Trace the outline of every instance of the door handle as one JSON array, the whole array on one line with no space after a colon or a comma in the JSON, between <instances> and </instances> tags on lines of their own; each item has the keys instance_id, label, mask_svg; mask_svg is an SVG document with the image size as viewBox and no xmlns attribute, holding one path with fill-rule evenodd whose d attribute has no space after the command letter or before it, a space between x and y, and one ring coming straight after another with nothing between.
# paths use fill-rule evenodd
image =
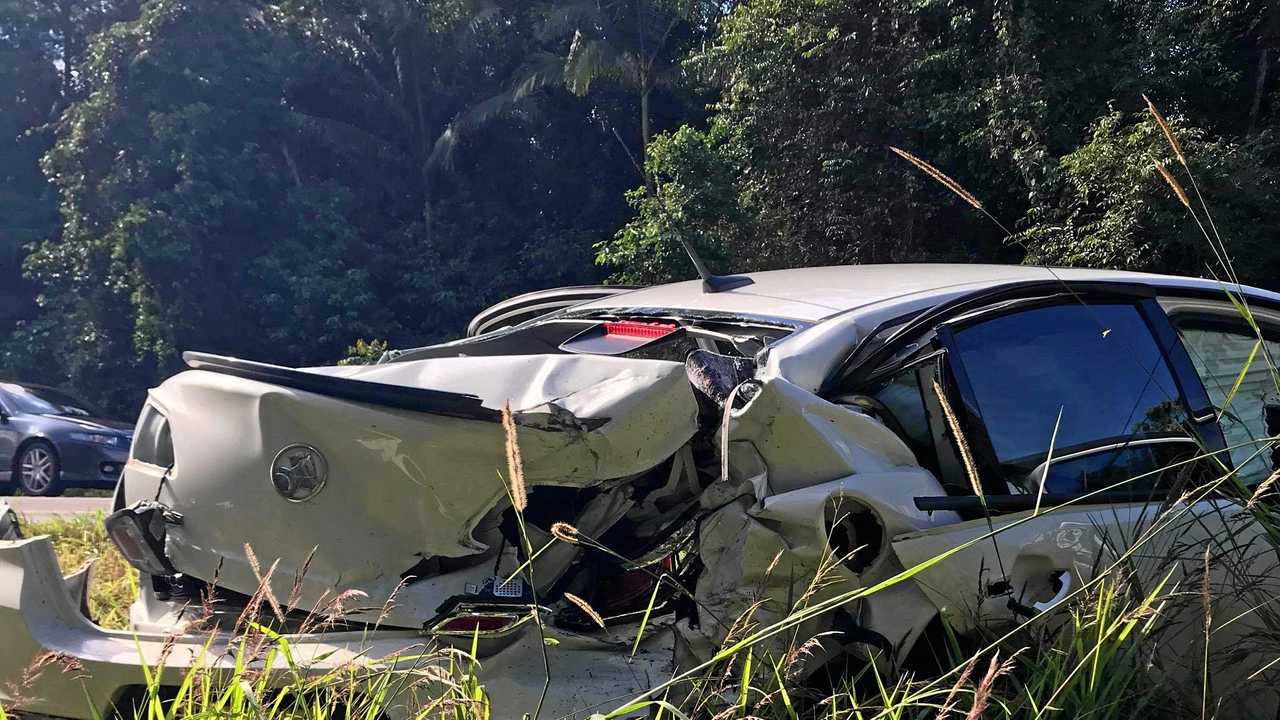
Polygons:
<instances>
[{"instance_id":1,"label":"door handle","mask_svg":"<svg viewBox=\"0 0 1280 720\"><path fill-rule=\"evenodd\" d=\"M1068 571L1062 571L1058 578L1060 586L1054 597L1046 601L1033 603L1032 606L1037 611L1042 613L1047 611L1064 600L1070 594L1072 583L1072 574Z\"/></svg>"}]
</instances>

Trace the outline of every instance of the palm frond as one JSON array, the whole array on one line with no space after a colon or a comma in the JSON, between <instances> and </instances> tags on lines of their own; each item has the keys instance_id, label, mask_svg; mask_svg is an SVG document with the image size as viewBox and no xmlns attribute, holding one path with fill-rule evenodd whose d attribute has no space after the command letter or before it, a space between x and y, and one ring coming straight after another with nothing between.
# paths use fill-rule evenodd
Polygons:
<instances>
[{"instance_id":1,"label":"palm frond","mask_svg":"<svg viewBox=\"0 0 1280 720\"><path fill-rule=\"evenodd\" d=\"M449 169L453 167L455 152L467 130L486 124L509 110L516 100L514 91L506 90L479 102L458 115L439 136L433 145L432 151L427 160L427 167L432 168L439 167Z\"/></svg>"},{"instance_id":2,"label":"palm frond","mask_svg":"<svg viewBox=\"0 0 1280 720\"><path fill-rule=\"evenodd\" d=\"M589 92L592 82L599 77L619 77L624 75L627 68L626 57L611 44L595 38L588 37L579 31L575 35L564 65L564 81L569 90L579 96L584 96Z\"/></svg>"},{"instance_id":3,"label":"palm frond","mask_svg":"<svg viewBox=\"0 0 1280 720\"><path fill-rule=\"evenodd\" d=\"M520 68L514 75L515 79L512 90L516 102L543 88L560 84L564 82L564 59L552 53L546 52L540 52L532 55Z\"/></svg>"}]
</instances>

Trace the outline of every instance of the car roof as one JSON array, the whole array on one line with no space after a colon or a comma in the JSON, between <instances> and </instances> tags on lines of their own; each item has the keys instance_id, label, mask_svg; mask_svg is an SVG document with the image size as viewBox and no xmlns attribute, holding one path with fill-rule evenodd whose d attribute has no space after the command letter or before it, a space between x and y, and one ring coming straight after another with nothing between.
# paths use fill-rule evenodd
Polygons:
<instances>
[{"instance_id":1,"label":"car roof","mask_svg":"<svg viewBox=\"0 0 1280 720\"><path fill-rule=\"evenodd\" d=\"M818 267L748 273L753 284L718 293L703 293L701 281L686 281L644 288L578 305L577 310L661 308L815 322L855 309L896 300L918 300L930 295L949 296L958 290L1033 280L1051 280L1133 282L1171 289L1221 290L1224 286L1216 280L1124 271L1015 265L921 263L917 264L874 264ZM1250 294L1280 302L1280 294L1250 288Z\"/></svg>"}]
</instances>

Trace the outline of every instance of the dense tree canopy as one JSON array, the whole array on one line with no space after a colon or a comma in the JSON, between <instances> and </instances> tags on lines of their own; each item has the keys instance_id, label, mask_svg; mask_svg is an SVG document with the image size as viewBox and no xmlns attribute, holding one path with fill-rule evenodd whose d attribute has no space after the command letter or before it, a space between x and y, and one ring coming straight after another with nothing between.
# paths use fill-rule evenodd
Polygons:
<instances>
[{"instance_id":1,"label":"dense tree canopy","mask_svg":"<svg viewBox=\"0 0 1280 720\"><path fill-rule=\"evenodd\" d=\"M1232 203L1253 208L1251 236L1235 235L1243 251L1280 230L1264 207L1275 194L1269 138L1277 131L1274 73L1266 69L1280 34L1280 11L1269 3L1084 0L1072 3L761 0L745 4L721 25L717 42L687 60L688 67L714 78L723 91L706 129L687 128L656 142L648 158L658 191L631 196L638 216L599 253L625 280L651 281L688 273L687 261L669 249L669 235L677 231L733 259L735 269L827 263L923 260L1045 262L1152 268L1203 274L1203 263L1166 245L1186 245L1185 223L1168 214L1136 212L1120 218L1121 194L1137 203L1168 190L1152 182L1152 159L1167 151L1158 135L1130 127L1128 145L1121 148L1115 112L1139 112L1144 91L1181 116L1197 118L1205 163L1226 189L1235 182ZM889 151L890 145L906 149L938 165L977 195L994 215L1021 232L1011 238ZM1273 277L1274 260L1259 258L1254 279Z\"/></svg>"},{"instance_id":2,"label":"dense tree canopy","mask_svg":"<svg viewBox=\"0 0 1280 720\"><path fill-rule=\"evenodd\" d=\"M605 279L651 282L690 276L691 267L672 238L679 233L704 250L713 265L741 270L825 263L929 260L1061 263L1206 274L1207 248L1153 165L1173 161L1141 98L1145 92L1171 117L1243 278L1280 286L1278 187L1280 9L1266 0L1081 0L1069 4L998 0L589 0L0 0L0 336L0 374L69 385L127 416L145 389L179 367L181 350L197 349L297 364L335 361L360 337L409 346L454 336L482 306L525 290ZM1011 230L1011 237L887 149L901 146L952 174Z\"/></svg>"}]
</instances>

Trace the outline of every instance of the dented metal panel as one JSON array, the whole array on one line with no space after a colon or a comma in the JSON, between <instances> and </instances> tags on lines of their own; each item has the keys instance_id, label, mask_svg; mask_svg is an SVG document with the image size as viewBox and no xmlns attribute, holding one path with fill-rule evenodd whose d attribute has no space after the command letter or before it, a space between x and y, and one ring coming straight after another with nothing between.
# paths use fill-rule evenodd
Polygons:
<instances>
[{"instance_id":1,"label":"dented metal panel","mask_svg":"<svg viewBox=\"0 0 1280 720\"><path fill-rule=\"evenodd\" d=\"M151 393L151 401L169 420L177 464L170 470L133 461L125 468L124 504L156 498L186 519L168 530L167 552L178 570L249 595L260 582L243 551L247 543L261 559L263 572L279 559L272 582L277 592L288 597L297 572L307 565L299 606L310 607L325 595L353 588L368 593L373 614L402 582L402 575L427 558L465 558L490 553L495 537L479 538L473 532L491 510L507 501L503 432L499 424L362 404L218 373L190 371L172 378ZM651 469L676 453L696 430L696 404L680 363L581 356L526 356L435 359L372 367L325 369L329 373L392 384L448 390L462 386L496 409L509 400L516 415L527 486L598 486ZM444 600L492 573L491 563L454 566L449 576L423 578L400 591L388 623L418 625ZM323 490L307 502L287 502L273 488L270 465L279 450L294 443L314 447L327 459L329 479ZM604 419L587 428L578 418Z\"/></svg>"},{"instance_id":2,"label":"dented metal panel","mask_svg":"<svg viewBox=\"0 0 1280 720\"><path fill-rule=\"evenodd\" d=\"M909 449L883 424L856 409L826 401L786 381L774 378L743 391L751 399L730 414L728 475L706 490L700 502L713 512L702 523L699 550L705 568L697 586L699 605L715 616L695 626L678 625L686 648L696 657L706 657L723 641L735 619L750 610L756 623L769 624L796 609L891 577L902 569L887 543L891 535L957 521L953 513L924 514L911 503L915 495L941 491L936 478L917 466ZM868 656L879 652L891 663L900 649L907 649L936 613L936 608L914 584L902 583L844 609L844 621L858 627L857 637L835 637L812 649L805 662L814 669L832 655L861 642ZM867 514L866 536L850 538L846 548L832 548L832 529L852 513ZM802 638L829 631L842 622L830 612L798 628ZM854 556L847 562L838 561L848 551Z\"/></svg>"}]
</instances>

